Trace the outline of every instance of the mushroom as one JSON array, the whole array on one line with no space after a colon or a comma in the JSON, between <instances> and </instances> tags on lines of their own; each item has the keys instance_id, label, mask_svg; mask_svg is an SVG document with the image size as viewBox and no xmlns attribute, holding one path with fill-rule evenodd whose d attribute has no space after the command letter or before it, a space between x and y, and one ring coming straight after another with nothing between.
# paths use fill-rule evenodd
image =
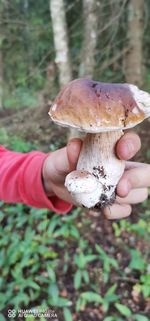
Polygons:
<instances>
[{"instance_id":1,"label":"mushroom","mask_svg":"<svg viewBox=\"0 0 150 321\"><path fill-rule=\"evenodd\" d=\"M118 159L115 153L115 147L117 142L123 134L124 130L133 127L142 121L150 115L150 95L144 91L140 90L137 86L129 84L115 84L103 83L87 79L77 79L66 85L59 93L50 109L49 114L52 120L62 126L72 127L78 130L86 133L78 161L77 168L66 176L65 185L70 193L76 205L82 206L89 208L99 209L110 205L114 202L116 195L116 186L124 171L125 161Z\"/></svg>"}]
</instances>

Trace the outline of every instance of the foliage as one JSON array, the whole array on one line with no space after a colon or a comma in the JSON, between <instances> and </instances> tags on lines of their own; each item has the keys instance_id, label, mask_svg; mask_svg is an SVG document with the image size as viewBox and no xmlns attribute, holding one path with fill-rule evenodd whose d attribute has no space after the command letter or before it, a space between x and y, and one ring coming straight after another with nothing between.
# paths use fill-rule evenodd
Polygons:
<instances>
[{"instance_id":1,"label":"foliage","mask_svg":"<svg viewBox=\"0 0 150 321\"><path fill-rule=\"evenodd\" d=\"M42 2L39 0L36 2L15 0L13 3L1 4L2 18L2 42L1 46L3 51L3 56L5 88L4 95L4 104L6 107L35 106L37 105L37 97L36 95L37 91L43 89L46 83L46 67L49 61L53 59L53 47L52 34L49 11L49 5L48 1Z\"/></svg>"},{"instance_id":2,"label":"foliage","mask_svg":"<svg viewBox=\"0 0 150 321\"><path fill-rule=\"evenodd\" d=\"M8 309L27 309L30 307L41 310L51 307L57 312L62 311L64 320L69 321L73 321L73 313L80 313L86 310L89 305L94 308L101 306L103 313L103 319L106 321L112 321L116 320L121 321L125 318L132 321L149 321L145 314L138 313L133 313L131 308L124 304L124 295L119 289L119 284L116 280L112 285L112 275L117 274L121 275L122 279L126 278L125 272L121 272L117 258L113 255L98 242L92 245L88 236L84 231L90 229L92 222L80 209L73 210L69 215L61 216L43 209L39 210L20 204L8 205L0 202L0 260L1 264L0 283L0 300L1 320L7 318ZM139 250L122 244L124 250L130 257L127 267L132 275L136 278L136 282L131 289L142 295L144 300L148 299L150 295L150 290L148 267L148 252L144 254ZM122 220L117 223L113 223L114 235L121 243L121 236L125 232L139 238L141 237L148 241L149 230L149 226L142 217L135 223L131 224L130 221ZM25 142L17 137L12 137L11 143L6 133L2 131L2 135L10 143L10 147L16 150L25 152L37 147ZM66 286L66 280L68 280L68 275L71 288L75 295L71 296ZM33 316L26 319L35 321L35 317ZM149 213L147 210L146 220L149 221ZM44 320L43 316L40 320ZM3 294L5 290L5 297Z\"/></svg>"},{"instance_id":3,"label":"foliage","mask_svg":"<svg viewBox=\"0 0 150 321\"><path fill-rule=\"evenodd\" d=\"M99 311L99 321L149 321L146 307L150 297L149 253L150 213L150 201L148 200L136 210L136 219L110 223L108 230L103 227L103 218L89 218L87 214L77 208L63 217L44 209L39 210L20 204L0 204L0 321L8 320L8 309L26 309L33 308L41 310L52 308L61 315L60 320L70 321L82 319L83 312L87 318L87 310ZM2 13L0 43L0 49L3 55L4 107L11 108L18 108L38 105L39 94L53 97L58 88L57 79L57 70L54 71L53 90L49 93L47 69L50 63L54 61L54 49L49 8L49 1L41 1L16 0L0 2ZM99 37L95 55L96 63L94 78L105 81L124 81L123 58L123 51L127 44L126 25L126 12L120 14L121 0L116 1L101 1L99 17ZM69 43L72 62L73 76L78 77L82 43L82 0L75 1L65 0L67 21L69 33ZM25 141L16 135L10 138L6 128L0 128L0 143L16 151L26 152L39 148L34 144ZM145 22L144 49L146 71L145 88L150 90L149 59L149 19ZM137 312L133 311L130 302L134 303L133 290L141 297L136 305ZM59 146L58 141L54 144L50 143L50 149L55 150ZM37 321L34 316L28 316L25 321ZM149 9L150 4L146 0L144 8ZM146 157L150 158L150 152L148 148ZM45 317L41 317L39 321L45 321ZM2 3L8 4L2 8ZM92 230L94 222L96 228ZM100 232L96 229L98 225Z\"/></svg>"},{"instance_id":4,"label":"foliage","mask_svg":"<svg viewBox=\"0 0 150 321\"><path fill-rule=\"evenodd\" d=\"M18 87L18 88L11 93L11 94L5 90L5 94L4 105L6 108L14 108L18 109L24 107L28 107L28 106L32 107L36 107L38 104L38 100L34 93L30 90L28 88Z\"/></svg>"},{"instance_id":5,"label":"foliage","mask_svg":"<svg viewBox=\"0 0 150 321\"><path fill-rule=\"evenodd\" d=\"M31 306L37 309L52 306L56 312L62 309L65 321L72 321L72 309L77 312L84 311L89 304L96 307L101 306L106 320L122 320L122 316L135 321L148 321L147 317L139 313L132 313L130 308L121 303L123 294L117 292L118 284L108 285L105 289L105 293L101 291L93 281L96 276L96 270L91 273L93 264L97 269L101 269L101 285L110 282L113 269L118 270L118 265L117 261L106 253L98 243L95 248L90 245L89 241L81 237L80 230L81 226L78 222L82 222L83 227L92 223L89 219L84 223L81 211L77 209L68 215L64 216L60 216L43 209L39 210L19 204L9 206L1 202L0 207L0 256L1 266L0 289L0 308L3 317L7 315L8 308L13 309L25 308L27 309ZM137 270L132 262L135 257L143 263L138 263L142 268L138 270L140 274L139 281L140 291L146 299L150 294L148 291L149 280L149 276L146 272L146 256L143 260L142 254L138 254L137 250L129 250L131 258L129 264L130 269ZM71 297L66 289L65 281L68 275L70 269L74 270L73 274L69 276L71 284L74 289L75 296ZM70 244L77 250L72 251ZM114 309L113 315L108 314ZM2 294L5 290L5 296Z\"/></svg>"},{"instance_id":6,"label":"foliage","mask_svg":"<svg viewBox=\"0 0 150 321\"><path fill-rule=\"evenodd\" d=\"M6 108L16 108L30 106L37 106L39 97L39 91L43 91L44 94L53 98L58 89L57 80L57 72L54 65L54 71L52 88L49 88L48 70L49 64L54 63L54 49L52 27L49 9L49 1L44 1L14 0L13 2L3 1L0 6L1 20L0 49L2 50L3 62L3 103ZM127 1L122 2L121 0L113 1L101 1L97 1L99 18L98 29L98 41L95 55L96 67L95 65L94 79L115 82L124 81L124 72L123 63L124 51L127 47L127 30L126 26L127 20ZM72 64L73 78L79 77L79 66L81 62L81 57L83 34L83 23L82 0L72 1L65 0L65 5L69 39L69 47ZM149 76L149 60L147 59L149 54L148 50L149 44L149 19L145 19L144 46L146 49L144 50L146 71L145 83L145 87L148 91L150 87ZM147 13L149 10L149 2L147 0L145 6Z\"/></svg>"},{"instance_id":7,"label":"foliage","mask_svg":"<svg viewBox=\"0 0 150 321\"><path fill-rule=\"evenodd\" d=\"M107 255L103 249L97 244L96 245L96 251L98 252L100 261L102 261L103 267L103 278L104 282L108 282L108 281L110 277L111 267L115 267L113 268L118 269L118 265L117 261L113 258Z\"/></svg>"},{"instance_id":8,"label":"foliage","mask_svg":"<svg viewBox=\"0 0 150 321\"><path fill-rule=\"evenodd\" d=\"M24 141L22 138L15 136L10 136L5 128L1 127L0 130L0 144L4 145L4 146L9 148L15 151L20 152L28 152L32 150L36 150L37 148L38 147L34 144L33 143Z\"/></svg>"}]
</instances>

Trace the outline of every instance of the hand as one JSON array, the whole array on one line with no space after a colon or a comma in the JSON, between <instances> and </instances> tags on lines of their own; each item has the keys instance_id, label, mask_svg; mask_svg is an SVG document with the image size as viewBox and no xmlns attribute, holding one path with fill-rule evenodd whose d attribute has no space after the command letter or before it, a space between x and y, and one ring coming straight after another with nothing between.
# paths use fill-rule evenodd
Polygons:
<instances>
[{"instance_id":1,"label":"hand","mask_svg":"<svg viewBox=\"0 0 150 321\"><path fill-rule=\"evenodd\" d=\"M150 165L136 162L131 162L127 161L126 164L125 171L117 186L117 195L115 203L110 207L103 210L104 215L109 219L118 219L126 217L130 215L132 210L131 204L135 204L140 203L147 199L148 195L148 188L150 185ZM119 141L116 147L116 152L119 158L126 160L132 158L140 148L141 145L139 137L133 133L126 133Z\"/></svg>"},{"instance_id":2,"label":"hand","mask_svg":"<svg viewBox=\"0 0 150 321\"><path fill-rule=\"evenodd\" d=\"M70 194L67 190L64 185L66 175L72 171L75 170L80 152L82 142L80 139L76 138L69 141L66 147L60 149L50 154L46 159L43 165L43 169L42 172L44 188L47 195L48 196L56 195L60 198L68 202L73 204L73 201Z\"/></svg>"},{"instance_id":3,"label":"hand","mask_svg":"<svg viewBox=\"0 0 150 321\"><path fill-rule=\"evenodd\" d=\"M150 170L150 165L143 164L131 162L126 162L126 167L125 172L119 183L117 187L117 195L116 202L110 207L103 210L104 215L109 219L116 219L125 217L131 214L132 209L130 204L135 204L139 202L143 202L147 197L148 193L145 187L150 186L150 177L148 183L147 178L147 166ZM45 190L48 196L51 196L55 194L60 198L70 203L74 203L73 202L69 193L66 189L64 185L65 178L68 173L76 168L76 166L80 151L82 143L80 139L72 139L67 145L67 146L50 154L46 159L43 165L43 182ZM127 160L133 157L141 147L140 138L134 133L128 132L121 138L117 144L116 148L116 152L117 156L121 159ZM146 166L145 172L145 176L143 176L143 171ZM136 181L137 177L139 186Z\"/></svg>"}]
</instances>

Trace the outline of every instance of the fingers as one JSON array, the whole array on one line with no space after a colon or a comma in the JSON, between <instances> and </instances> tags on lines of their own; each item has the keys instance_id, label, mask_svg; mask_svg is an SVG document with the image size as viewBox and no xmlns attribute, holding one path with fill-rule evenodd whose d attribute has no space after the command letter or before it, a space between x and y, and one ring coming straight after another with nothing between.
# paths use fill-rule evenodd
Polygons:
<instances>
[{"instance_id":1,"label":"fingers","mask_svg":"<svg viewBox=\"0 0 150 321\"><path fill-rule=\"evenodd\" d=\"M64 186L65 185L53 185L53 190L55 195L56 195L61 199L71 204L73 204L73 200L70 193L68 192Z\"/></svg>"},{"instance_id":2,"label":"fingers","mask_svg":"<svg viewBox=\"0 0 150 321\"><path fill-rule=\"evenodd\" d=\"M133 157L138 152L141 147L141 142L139 136L133 132L128 132L124 134L118 142L116 146L116 150L117 156L121 159L127 160Z\"/></svg>"},{"instance_id":3,"label":"fingers","mask_svg":"<svg viewBox=\"0 0 150 321\"><path fill-rule=\"evenodd\" d=\"M82 143L81 139L77 138L73 138L75 139L72 139L68 142L67 147L67 153L70 166L70 171L74 170L76 167L76 166L79 156L82 144Z\"/></svg>"},{"instance_id":4,"label":"fingers","mask_svg":"<svg viewBox=\"0 0 150 321\"><path fill-rule=\"evenodd\" d=\"M131 213L132 209L130 205L128 204L115 204L111 206L106 208L102 211L106 218L109 219L118 219L128 217Z\"/></svg>"},{"instance_id":5,"label":"fingers","mask_svg":"<svg viewBox=\"0 0 150 321\"><path fill-rule=\"evenodd\" d=\"M150 185L150 165L145 164L145 165L142 164L143 166L132 168L126 171L125 172L122 177L118 184L117 189L117 193L120 197L124 197L128 194L131 189L144 188L149 187Z\"/></svg>"},{"instance_id":6,"label":"fingers","mask_svg":"<svg viewBox=\"0 0 150 321\"><path fill-rule=\"evenodd\" d=\"M117 196L116 201L116 203L111 206L104 209L103 208L103 213L107 219L119 219L127 217L131 214L132 209L130 204L136 204L142 202L147 199L148 195L148 189L146 188L139 188L141 189L136 189L129 192L128 196L124 198L121 198Z\"/></svg>"},{"instance_id":7,"label":"fingers","mask_svg":"<svg viewBox=\"0 0 150 321\"><path fill-rule=\"evenodd\" d=\"M55 184L60 184L64 183L65 177L69 172L75 169L77 161L79 156L81 145L82 143L80 139L73 139L68 143L67 147L62 148L50 154L46 159L43 165L43 174L44 182L48 180L49 181L53 182Z\"/></svg>"},{"instance_id":8,"label":"fingers","mask_svg":"<svg viewBox=\"0 0 150 321\"><path fill-rule=\"evenodd\" d=\"M148 198L148 189L146 188L138 188L140 189L135 189L131 190L127 196L125 197L121 197L117 196L116 199L116 203L123 204L136 204L140 203L144 201Z\"/></svg>"}]
</instances>

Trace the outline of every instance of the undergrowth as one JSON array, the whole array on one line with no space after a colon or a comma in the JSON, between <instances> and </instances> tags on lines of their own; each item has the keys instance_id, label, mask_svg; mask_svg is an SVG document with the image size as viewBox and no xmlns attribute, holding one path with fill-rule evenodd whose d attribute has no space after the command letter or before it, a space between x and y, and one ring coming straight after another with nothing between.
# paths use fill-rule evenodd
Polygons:
<instances>
[{"instance_id":1,"label":"undergrowth","mask_svg":"<svg viewBox=\"0 0 150 321\"><path fill-rule=\"evenodd\" d=\"M46 209L36 209L20 204L5 204L0 201L0 317L0 321L17 320L36 321L37 316L33 312L51 310L51 319L61 321L86 320L121 321L125 320L132 321L148 321L150 296L150 272L149 257L150 219L149 200L137 209L139 213L135 220L128 219L117 222L107 222L101 217L96 217L76 208L66 215L58 215ZM15 138L13 142L13 148L24 152L29 150L33 147ZM40 321L50 320L49 318L41 314L37 317Z\"/></svg>"}]
</instances>

